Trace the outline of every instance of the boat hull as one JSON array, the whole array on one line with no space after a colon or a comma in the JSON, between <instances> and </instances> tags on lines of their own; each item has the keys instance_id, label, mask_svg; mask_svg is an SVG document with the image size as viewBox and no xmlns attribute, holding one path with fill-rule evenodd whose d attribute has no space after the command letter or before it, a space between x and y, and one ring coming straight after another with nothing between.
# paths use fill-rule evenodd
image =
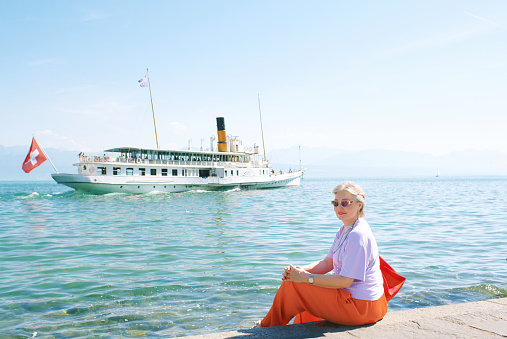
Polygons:
<instances>
[{"instance_id":1,"label":"boat hull","mask_svg":"<svg viewBox=\"0 0 507 339\"><path fill-rule=\"evenodd\" d=\"M265 177L237 178L219 178L215 177L203 178L192 178L192 180L178 180L184 178L155 179L133 178L129 180L124 177L103 176L99 175L67 174L52 174L53 179L58 183L72 188L81 193L96 194L118 193L139 194L144 194L152 192L180 192L201 190L206 191L212 191L240 189L250 190L251 189L265 189L292 186L299 186L303 171L290 172L292 173L275 174Z\"/></svg>"}]
</instances>

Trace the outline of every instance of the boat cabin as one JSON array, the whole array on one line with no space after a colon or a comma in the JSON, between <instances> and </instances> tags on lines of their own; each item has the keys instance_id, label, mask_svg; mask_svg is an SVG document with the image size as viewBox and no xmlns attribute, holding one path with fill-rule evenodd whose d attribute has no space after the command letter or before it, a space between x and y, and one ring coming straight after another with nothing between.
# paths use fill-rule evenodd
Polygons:
<instances>
[{"instance_id":1,"label":"boat cabin","mask_svg":"<svg viewBox=\"0 0 507 339\"><path fill-rule=\"evenodd\" d=\"M105 152L119 154L115 156L94 157L80 156L80 163L76 164L80 174L92 174L96 171L96 175L131 176L159 176L166 177L170 176L199 177L203 178L210 177L225 177L261 175L270 175L269 162L260 160L258 154L245 152L218 152L183 150L164 150L123 147L105 150Z\"/></svg>"}]
</instances>

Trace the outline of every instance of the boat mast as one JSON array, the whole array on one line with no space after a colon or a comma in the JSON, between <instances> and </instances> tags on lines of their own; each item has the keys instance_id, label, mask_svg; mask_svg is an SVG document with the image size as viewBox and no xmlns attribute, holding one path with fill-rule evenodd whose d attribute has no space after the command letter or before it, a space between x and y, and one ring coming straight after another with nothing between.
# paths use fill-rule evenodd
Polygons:
<instances>
[{"instance_id":1,"label":"boat mast","mask_svg":"<svg viewBox=\"0 0 507 339\"><path fill-rule=\"evenodd\" d=\"M301 147L299 144L299 166L300 172L302 168L301 163Z\"/></svg>"},{"instance_id":2,"label":"boat mast","mask_svg":"<svg viewBox=\"0 0 507 339\"><path fill-rule=\"evenodd\" d=\"M154 126L155 133L156 139L157 149L159 149L159 146L157 132L155 119L153 102L152 97L151 86L149 78L148 69L147 67L147 77L149 88L151 105L152 109Z\"/></svg>"},{"instance_id":3,"label":"boat mast","mask_svg":"<svg viewBox=\"0 0 507 339\"><path fill-rule=\"evenodd\" d=\"M261 110L260 100L260 96L258 93L258 97L259 113L261 129L261 133L263 146L264 160L265 162L266 160L266 156L265 147L263 131L262 121Z\"/></svg>"}]
</instances>

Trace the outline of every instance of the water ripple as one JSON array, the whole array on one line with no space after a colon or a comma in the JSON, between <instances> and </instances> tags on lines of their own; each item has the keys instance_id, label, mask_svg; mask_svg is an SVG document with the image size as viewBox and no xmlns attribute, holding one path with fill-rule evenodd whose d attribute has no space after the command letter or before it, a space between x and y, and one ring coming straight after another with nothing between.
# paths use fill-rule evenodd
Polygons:
<instances>
[{"instance_id":1,"label":"water ripple","mask_svg":"<svg viewBox=\"0 0 507 339\"><path fill-rule=\"evenodd\" d=\"M115 194L93 195L74 194L53 183L0 183L0 264L3 270L0 276L0 329L6 336L27 337L38 331L39 335L62 338L87 337L166 337L202 334L248 327L265 314L280 283L282 268L290 263L303 264L325 257L339 225L329 202L333 197L330 191L339 181L304 179L302 187L274 190L211 192L189 192L178 194L157 193L142 195ZM500 178L466 178L438 180L432 179L357 179L367 192L367 218L376 237L382 256L408 279L403 289L390 304L390 310L396 310L486 299L507 296L507 246L505 234L507 227L507 180Z\"/></svg>"}]
</instances>

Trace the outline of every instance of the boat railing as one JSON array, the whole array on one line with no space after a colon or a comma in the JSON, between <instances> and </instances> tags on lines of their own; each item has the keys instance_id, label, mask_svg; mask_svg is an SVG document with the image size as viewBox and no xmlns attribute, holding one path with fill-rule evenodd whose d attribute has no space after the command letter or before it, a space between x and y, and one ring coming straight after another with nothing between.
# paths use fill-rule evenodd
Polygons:
<instances>
[{"instance_id":1,"label":"boat railing","mask_svg":"<svg viewBox=\"0 0 507 339\"><path fill-rule=\"evenodd\" d=\"M209 161L194 160L190 161L180 160L163 160L145 159L135 158L115 157L83 156L79 156L79 162L90 163L114 163L125 164L150 165L162 165L185 166L208 167L230 167L239 168L262 167L267 167L268 163L264 161L240 162Z\"/></svg>"}]
</instances>

